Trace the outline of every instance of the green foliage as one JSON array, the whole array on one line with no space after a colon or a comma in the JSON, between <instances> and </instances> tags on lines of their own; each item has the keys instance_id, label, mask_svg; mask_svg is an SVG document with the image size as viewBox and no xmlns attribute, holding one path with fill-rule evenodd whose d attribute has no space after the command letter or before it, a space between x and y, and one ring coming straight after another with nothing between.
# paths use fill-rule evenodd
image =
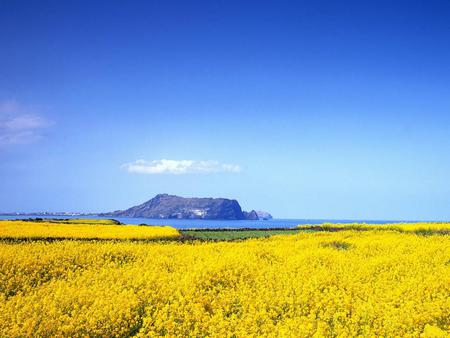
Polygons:
<instances>
[{"instance_id":1,"label":"green foliage","mask_svg":"<svg viewBox=\"0 0 450 338\"><path fill-rule=\"evenodd\" d=\"M298 229L268 229L260 230L262 229L253 230L248 229L244 230L186 230L180 231L184 239L196 239L212 241L220 241L241 240L249 238L254 238L269 237L275 235L290 235L299 233L302 230Z\"/></svg>"},{"instance_id":2,"label":"green foliage","mask_svg":"<svg viewBox=\"0 0 450 338\"><path fill-rule=\"evenodd\" d=\"M353 246L349 243L341 241L331 241L333 242L329 242L323 243L320 245L323 247L328 247L340 250L347 250Z\"/></svg>"}]
</instances>

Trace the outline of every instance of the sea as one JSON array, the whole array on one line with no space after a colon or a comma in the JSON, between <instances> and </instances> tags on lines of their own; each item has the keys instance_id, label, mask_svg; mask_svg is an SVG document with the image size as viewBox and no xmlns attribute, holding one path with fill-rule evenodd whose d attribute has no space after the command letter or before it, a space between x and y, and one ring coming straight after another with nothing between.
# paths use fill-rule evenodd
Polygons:
<instances>
[{"instance_id":1,"label":"sea","mask_svg":"<svg viewBox=\"0 0 450 338\"><path fill-rule=\"evenodd\" d=\"M306 225L328 223L357 223L378 224L408 222L415 222L413 221L385 220L348 220L326 219L282 219L260 220L214 220L192 219L162 219L140 218L118 217L112 217L116 220L124 224L141 225L166 225L174 227L181 230L184 229L257 229L280 228L292 228L301 225ZM62 216L34 215L30 216L26 215L0 215L0 220L11 220L18 219L41 218L70 219L78 218L101 219L111 219L107 217L93 216Z\"/></svg>"}]
</instances>

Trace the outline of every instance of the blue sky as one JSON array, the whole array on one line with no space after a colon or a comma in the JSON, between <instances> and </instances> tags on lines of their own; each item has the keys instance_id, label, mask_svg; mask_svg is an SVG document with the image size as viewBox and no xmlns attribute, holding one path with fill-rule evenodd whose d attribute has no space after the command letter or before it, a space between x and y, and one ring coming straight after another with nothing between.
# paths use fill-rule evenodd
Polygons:
<instances>
[{"instance_id":1,"label":"blue sky","mask_svg":"<svg viewBox=\"0 0 450 338\"><path fill-rule=\"evenodd\" d=\"M0 2L0 211L106 211L126 208L164 192L186 196L207 196L237 198L244 209L265 209L279 218L414 219L450 219L450 3L446 1L244 1L18 1Z\"/></svg>"}]
</instances>

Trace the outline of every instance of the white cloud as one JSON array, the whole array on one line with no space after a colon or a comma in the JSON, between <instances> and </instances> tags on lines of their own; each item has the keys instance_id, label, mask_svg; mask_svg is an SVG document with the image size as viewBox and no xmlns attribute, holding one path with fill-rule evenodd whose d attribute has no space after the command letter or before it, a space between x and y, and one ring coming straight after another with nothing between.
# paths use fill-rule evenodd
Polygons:
<instances>
[{"instance_id":1,"label":"white cloud","mask_svg":"<svg viewBox=\"0 0 450 338\"><path fill-rule=\"evenodd\" d=\"M23 105L13 100L6 101L0 101L0 145L15 144L20 144L34 142L42 137L42 130L50 126L51 122L36 113L36 108Z\"/></svg>"},{"instance_id":2,"label":"white cloud","mask_svg":"<svg viewBox=\"0 0 450 338\"><path fill-rule=\"evenodd\" d=\"M236 173L241 171L240 167L238 165L222 163L215 161L182 160L174 160L163 159L159 160L153 160L149 161L143 160L138 160L134 162L125 164L121 167L130 173L151 174L177 174L175 175L184 174L202 174L226 172Z\"/></svg>"}]
</instances>

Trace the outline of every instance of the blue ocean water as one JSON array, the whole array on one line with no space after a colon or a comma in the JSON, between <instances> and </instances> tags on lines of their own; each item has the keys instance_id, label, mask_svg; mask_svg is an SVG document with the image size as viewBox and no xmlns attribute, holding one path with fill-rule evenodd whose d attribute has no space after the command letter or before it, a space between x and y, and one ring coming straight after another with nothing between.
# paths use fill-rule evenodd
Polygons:
<instances>
[{"instance_id":1,"label":"blue ocean water","mask_svg":"<svg viewBox=\"0 0 450 338\"><path fill-rule=\"evenodd\" d=\"M291 228L300 225L312 224L331 223L375 223L379 224L388 223L405 222L407 221L383 220L340 220L318 219L283 219L261 220L210 220L188 219L161 219L139 218L135 218L115 217L114 219L125 224L169 225L179 229L216 229L221 228L228 229L251 228ZM21 216L0 216L0 219L15 219L34 218L38 217L45 218L54 218L63 219L80 218L103 219L107 219L107 217L89 216L51 216L45 215Z\"/></svg>"}]
</instances>

